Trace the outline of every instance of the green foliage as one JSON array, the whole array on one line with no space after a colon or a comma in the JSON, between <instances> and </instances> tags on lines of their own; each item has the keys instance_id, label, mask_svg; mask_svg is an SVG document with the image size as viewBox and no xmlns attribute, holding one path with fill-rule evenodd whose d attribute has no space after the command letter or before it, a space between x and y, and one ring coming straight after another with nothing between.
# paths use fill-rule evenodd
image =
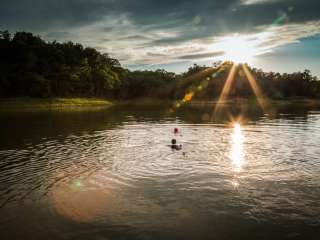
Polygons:
<instances>
[{"instance_id":1,"label":"green foliage","mask_svg":"<svg viewBox=\"0 0 320 240\"><path fill-rule=\"evenodd\" d=\"M316 98L320 97L320 82L316 77L312 76L309 70L289 74L285 73L283 74L271 72L265 72L260 69L251 68L246 66L259 87L264 96L275 99L288 98ZM226 62L220 65L215 64L214 67L200 67L195 65L186 73L182 75L175 87L176 98L182 99L185 94L194 93L194 99L217 99L220 95L233 65L233 62ZM241 66L236 66L235 72L228 96L231 98L250 98L255 96L247 76Z\"/></svg>"},{"instance_id":2,"label":"green foliage","mask_svg":"<svg viewBox=\"0 0 320 240\"><path fill-rule=\"evenodd\" d=\"M75 44L71 42L64 43L50 42L45 42L39 37L26 32L16 32L12 38L7 30L0 32L0 48L3 56L0 60L0 69L1 73L0 84L0 97L87 97L96 96L108 98L113 96L112 91L120 85L118 75L116 71L122 68L117 60L109 58L107 54L102 54L91 48L85 48L80 44Z\"/></svg>"},{"instance_id":3,"label":"green foliage","mask_svg":"<svg viewBox=\"0 0 320 240\"><path fill-rule=\"evenodd\" d=\"M119 94L121 98L129 99L127 98L142 98L140 97L146 98L150 97L155 98L170 98L171 91L172 89L172 85L175 79L175 74L160 69L155 71L132 71L134 72L127 71L124 77L121 82L121 86Z\"/></svg>"},{"instance_id":4,"label":"green foliage","mask_svg":"<svg viewBox=\"0 0 320 240\"><path fill-rule=\"evenodd\" d=\"M32 97L50 97L51 95L49 81L42 76L36 73L31 73L29 74L28 74L27 78L29 78L28 82L30 83L29 86L29 93L28 95Z\"/></svg>"},{"instance_id":5,"label":"green foliage","mask_svg":"<svg viewBox=\"0 0 320 240\"><path fill-rule=\"evenodd\" d=\"M144 98L171 99L183 99L186 95L192 98L201 99L215 99L219 97L234 63L229 62L216 62L210 67L194 64L184 73L178 75L161 69L154 71L131 71L122 67L117 59L113 59L106 53L102 54L95 49L89 47L85 48L80 44L69 42L64 43L52 42L46 42L39 37L27 32L17 32L13 36L7 31L0 31L0 50L1 54L0 63L0 97L29 97L50 98L59 97L92 97L126 99ZM283 74L271 72L265 72L259 69L252 69L248 68L264 95L271 98L305 97L310 98L320 98L320 82L307 70L290 74ZM228 96L250 98L254 94L244 71L239 65L235 71L234 79Z\"/></svg>"},{"instance_id":6,"label":"green foliage","mask_svg":"<svg viewBox=\"0 0 320 240\"><path fill-rule=\"evenodd\" d=\"M112 104L111 102L104 99L88 98L13 98L8 99L3 99L0 103L0 112L16 111L20 111L27 110L27 111L34 110L38 111L39 110L47 111L52 109L64 111L81 111L86 110L84 111L100 108L105 108L111 106Z\"/></svg>"}]
</instances>

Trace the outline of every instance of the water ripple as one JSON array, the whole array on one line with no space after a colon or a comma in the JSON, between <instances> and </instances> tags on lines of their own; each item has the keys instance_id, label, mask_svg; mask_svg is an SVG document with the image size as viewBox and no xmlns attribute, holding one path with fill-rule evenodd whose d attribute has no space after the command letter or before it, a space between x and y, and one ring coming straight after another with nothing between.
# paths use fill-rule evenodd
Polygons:
<instances>
[{"instance_id":1,"label":"water ripple","mask_svg":"<svg viewBox=\"0 0 320 240\"><path fill-rule=\"evenodd\" d=\"M213 124L192 124L168 120L162 121L137 121L131 117L117 127L77 134L70 134L63 137L43 138L40 143L28 143L22 147L0 150L0 208L4 211L20 204L43 205L53 210L46 214L80 222L110 222L114 224L155 228L158 224L170 228L175 221L189 221L203 215L209 219L214 216L242 216L243 221L252 220L260 222L285 221L310 221L314 225L319 225L320 204L320 157L319 144L320 116L315 111L307 120L265 119L237 128L229 125ZM183 145L183 151L174 151L168 146L172 138L176 138L179 144ZM178 125L181 133L175 137L171 130ZM8 218L1 218L1 221L9 222Z\"/></svg>"}]
</instances>

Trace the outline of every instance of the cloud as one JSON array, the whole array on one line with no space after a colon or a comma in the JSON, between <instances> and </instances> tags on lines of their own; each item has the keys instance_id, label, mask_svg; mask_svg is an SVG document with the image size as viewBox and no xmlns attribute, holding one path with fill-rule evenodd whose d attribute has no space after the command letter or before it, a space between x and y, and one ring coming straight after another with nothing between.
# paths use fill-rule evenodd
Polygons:
<instances>
[{"instance_id":1,"label":"cloud","mask_svg":"<svg viewBox=\"0 0 320 240\"><path fill-rule=\"evenodd\" d=\"M283 1L281 0L241 0L241 3L244 5L258 4L262 3L271 2Z\"/></svg>"},{"instance_id":2,"label":"cloud","mask_svg":"<svg viewBox=\"0 0 320 240\"><path fill-rule=\"evenodd\" d=\"M266 31L264 33L265 36L261 42L258 47L270 50L269 52L278 47L286 45L293 43L298 43L301 39L306 38L320 34L320 20L318 21L310 21L303 24L288 24L281 26L271 27ZM261 29L265 29L262 26Z\"/></svg>"},{"instance_id":3,"label":"cloud","mask_svg":"<svg viewBox=\"0 0 320 240\"><path fill-rule=\"evenodd\" d=\"M87 46L93 46L102 51L108 52L111 56L119 58L124 64L136 64L165 63L176 61L217 57L223 51L214 47L221 37L231 36L235 33L256 37L264 36L265 40L259 45L262 53L270 51L279 46L298 41L302 38L318 34L319 30L320 12L319 14L320 0L311 0L305 1L295 0L199 0L195 2L188 0L138 0L134 1L118 0L32 0L1 0L0 17L1 27L12 31L21 30L33 31L49 40L65 41L70 40L79 42Z\"/></svg>"},{"instance_id":4,"label":"cloud","mask_svg":"<svg viewBox=\"0 0 320 240\"><path fill-rule=\"evenodd\" d=\"M58 39L63 40L72 40L72 36L69 32L63 31L56 31L54 32L48 32L48 33L44 35L44 37L50 40L54 40Z\"/></svg>"},{"instance_id":5,"label":"cloud","mask_svg":"<svg viewBox=\"0 0 320 240\"><path fill-rule=\"evenodd\" d=\"M151 39L143 35L128 35L130 36L122 37L118 38L117 40L121 41L123 40L138 41L143 41Z\"/></svg>"},{"instance_id":6,"label":"cloud","mask_svg":"<svg viewBox=\"0 0 320 240\"><path fill-rule=\"evenodd\" d=\"M202 59L211 58L223 55L225 53L222 51L218 52L212 52L202 53L194 54L179 56L178 59L192 60L197 59Z\"/></svg>"},{"instance_id":7,"label":"cloud","mask_svg":"<svg viewBox=\"0 0 320 240\"><path fill-rule=\"evenodd\" d=\"M120 15L127 15L130 20L139 26L150 26L153 28L168 28L185 27L191 24L198 25L204 25L208 28L210 27L220 29L225 22L226 27L240 26L244 23L250 23L251 27L262 23L266 24L275 19L277 11L284 11L290 7L294 7L292 14L292 20L297 21L312 20L319 17L318 8L320 4L318 0L303 1L299 0L226 0L222 1L218 0L198 0L197 2L185 0L177 0L173 1L165 0L160 1L156 0L138 0L134 1L120 0L33 0L31 4L29 0L2 0L0 13L0 22L12 28L25 28L37 30L43 30L48 28L75 27L87 25L102 20L107 16L111 16L115 18Z\"/></svg>"}]
</instances>

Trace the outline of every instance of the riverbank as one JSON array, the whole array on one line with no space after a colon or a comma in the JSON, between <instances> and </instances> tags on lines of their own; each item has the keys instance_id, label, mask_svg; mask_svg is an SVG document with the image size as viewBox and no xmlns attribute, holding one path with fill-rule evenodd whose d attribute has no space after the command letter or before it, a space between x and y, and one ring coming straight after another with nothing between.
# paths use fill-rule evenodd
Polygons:
<instances>
[{"instance_id":1,"label":"riverbank","mask_svg":"<svg viewBox=\"0 0 320 240\"><path fill-rule=\"evenodd\" d=\"M242 98L236 99L237 98L233 99L225 100L219 103L219 101L217 100L194 100L185 104L185 105L193 107L197 107L217 105L218 103L224 105L228 106L229 105L234 105L238 106L241 105L254 106L262 104L260 103L262 102L255 98L244 99L246 98ZM286 99L262 99L264 104L267 106L271 107L276 106L294 105L307 106L320 107L320 99L295 98L288 98Z\"/></svg>"},{"instance_id":2,"label":"riverbank","mask_svg":"<svg viewBox=\"0 0 320 240\"><path fill-rule=\"evenodd\" d=\"M24 98L17 98L13 99L0 99L0 111L21 111L25 110L27 111L50 110L72 111L93 110L110 107L111 106L122 106L139 108L140 107L167 107L174 106L179 102L171 100L147 99L121 100L113 101L112 102L105 99L83 98L58 98L46 99ZM224 106L239 106L253 107L261 105L257 99L248 99L240 98L238 99L230 99L219 103L218 100L194 100L181 104L180 107L189 107L194 108L211 107L217 105L218 103ZM263 99L267 107L296 106L320 107L320 100L316 99L300 99L295 98L291 99Z\"/></svg>"},{"instance_id":3,"label":"riverbank","mask_svg":"<svg viewBox=\"0 0 320 240\"><path fill-rule=\"evenodd\" d=\"M31 110L75 110L95 108L103 108L111 106L112 102L104 99L84 98L58 98L46 99L24 98L16 98L14 99L4 99L0 100L0 111Z\"/></svg>"},{"instance_id":4,"label":"riverbank","mask_svg":"<svg viewBox=\"0 0 320 240\"><path fill-rule=\"evenodd\" d=\"M226 100L219 102L219 99L207 100L203 99L203 100L196 99L186 102L181 101L177 100L166 100L146 98L140 98L140 99L113 101L114 105L137 106L149 106L147 105L153 106L174 105L179 104L181 107L186 106L196 107L218 105L216 104L229 105L248 105L248 106L261 104L261 101L255 98L234 98ZM297 105L320 106L320 99L296 98L272 99L263 98L265 99L260 99L267 105L273 106L286 105Z\"/></svg>"}]
</instances>

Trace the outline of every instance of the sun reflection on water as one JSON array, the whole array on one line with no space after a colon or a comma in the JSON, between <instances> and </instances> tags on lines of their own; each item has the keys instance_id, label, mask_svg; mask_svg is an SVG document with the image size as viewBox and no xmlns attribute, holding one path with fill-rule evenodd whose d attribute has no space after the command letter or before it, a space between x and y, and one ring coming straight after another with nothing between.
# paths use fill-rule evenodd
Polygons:
<instances>
[{"instance_id":1,"label":"sun reflection on water","mask_svg":"<svg viewBox=\"0 0 320 240\"><path fill-rule=\"evenodd\" d=\"M235 172L241 172L244 162L243 145L244 137L242 133L241 125L239 123L235 123L234 126L233 133L231 137L232 138L231 143L232 143L230 155L230 159L232 160L232 164Z\"/></svg>"}]
</instances>

